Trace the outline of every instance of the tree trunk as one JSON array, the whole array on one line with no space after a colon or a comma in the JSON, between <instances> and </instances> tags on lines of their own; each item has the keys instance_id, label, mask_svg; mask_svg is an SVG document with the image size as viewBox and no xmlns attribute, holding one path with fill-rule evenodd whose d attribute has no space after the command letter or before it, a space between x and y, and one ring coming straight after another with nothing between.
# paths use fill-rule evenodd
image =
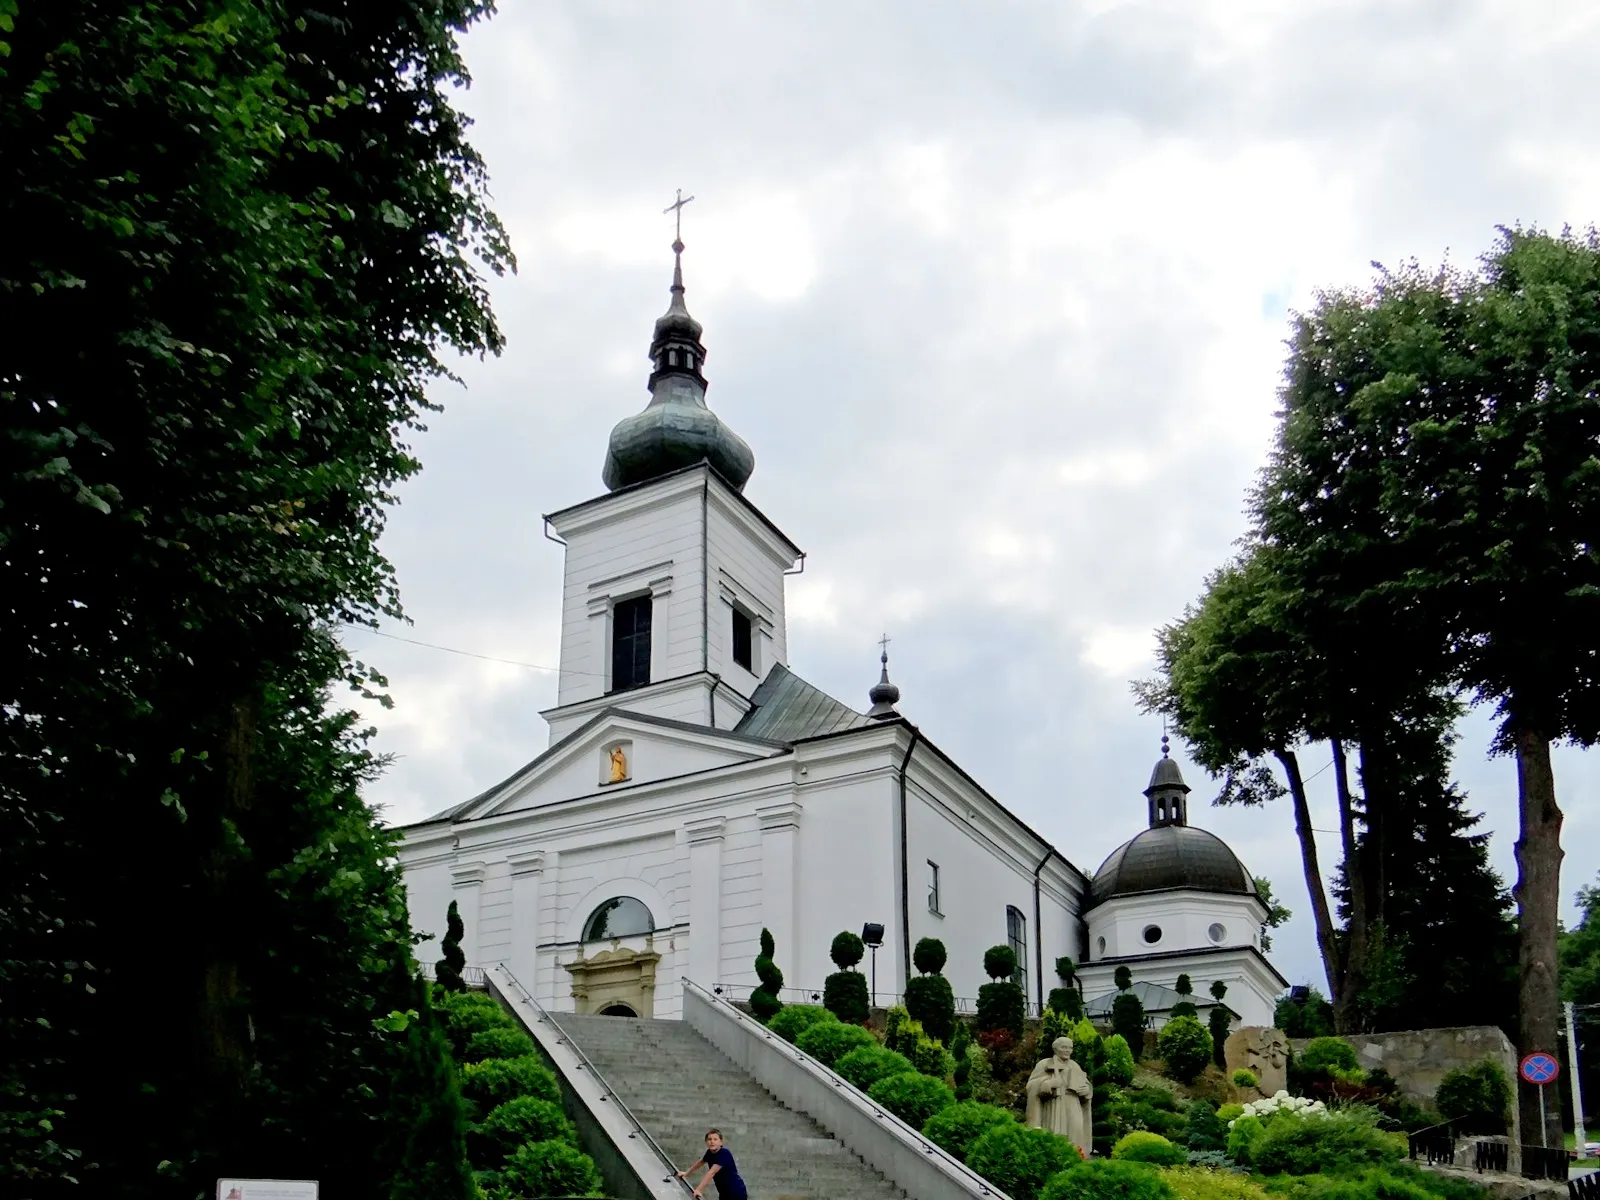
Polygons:
<instances>
[{"instance_id":1,"label":"tree trunk","mask_svg":"<svg viewBox=\"0 0 1600 1200\"><path fill-rule=\"evenodd\" d=\"M1340 831L1346 882L1350 909L1349 926L1363 930L1363 945L1366 926L1366 902L1363 890L1355 885L1357 860L1359 853L1355 830L1355 813L1349 778L1348 762L1343 739L1331 739L1332 752L1340 819ZM1348 958L1341 965L1342 971L1347 969ZM1347 944L1343 949L1347 956L1349 948ZM1339 1005L1335 1002L1336 1017Z\"/></svg>"},{"instance_id":2,"label":"tree trunk","mask_svg":"<svg viewBox=\"0 0 1600 1200\"><path fill-rule=\"evenodd\" d=\"M1557 804L1548 738L1539 730L1519 729L1514 738L1518 776L1520 835L1515 847L1519 878L1514 889L1519 921L1519 1052L1523 1055L1538 1051L1556 1054L1560 1003L1557 972L1557 918L1560 895L1560 867L1564 855L1559 842L1563 816ZM1520 1128L1524 1145L1562 1146L1560 1096L1546 1095L1546 1128L1540 1129L1538 1087L1519 1082Z\"/></svg>"},{"instance_id":3,"label":"tree trunk","mask_svg":"<svg viewBox=\"0 0 1600 1200\"><path fill-rule=\"evenodd\" d=\"M1339 961L1333 922L1323 884L1304 782L1295 752L1280 749L1275 754L1286 775L1291 793L1305 879L1313 912L1318 947L1322 957L1330 995L1336 1004L1343 992L1344 980Z\"/></svg>"}]
</instances>

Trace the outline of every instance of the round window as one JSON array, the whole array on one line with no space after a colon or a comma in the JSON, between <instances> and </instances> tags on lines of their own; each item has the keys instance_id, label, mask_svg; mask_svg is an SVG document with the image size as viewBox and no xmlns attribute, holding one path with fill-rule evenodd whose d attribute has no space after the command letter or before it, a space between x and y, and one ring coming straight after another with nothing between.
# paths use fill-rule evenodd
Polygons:
<instances>
[{"instance_id":1,"label":"round window","mask_svg":"<svg viewBox=\"0 0 1600 1200\"><path fill-rule=\"evenodd\" d=\"M1145 927L1142 933L1143 939L1147 944L1154 944L1160 941L1162 934L1162 930L1160 926L1156 925L1150 925Z\"/></svg>"},{"instance_id":2,"label":"round window","mask_svg":"<svg viewBox=\"0 0 1600 1200\"><path fill-rule=\"evenodd\" d=\"M1214 943L1221 943L1224 939L1227 933L1225 926L1220 923L1212 923L1209 928L1208 933L1210 940Z\"/></svg>"},{"instance_id":3,"label":"round window","mask_svg":"<svg viewBox=\"0 0 1600 1200\"><path fill-rule=\"evenodd\" d=\"M1106 938L1102 936L1103 937L1098 938L1098 952L1101 957L1105 955L1107 944Z\"/></svg>"}]
</instances>

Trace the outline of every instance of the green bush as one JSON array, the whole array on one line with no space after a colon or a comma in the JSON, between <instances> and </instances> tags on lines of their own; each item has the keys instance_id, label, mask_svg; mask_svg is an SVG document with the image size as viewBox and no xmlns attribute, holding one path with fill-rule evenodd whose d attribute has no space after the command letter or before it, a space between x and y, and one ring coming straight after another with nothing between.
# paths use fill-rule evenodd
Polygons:
<instances>
[{"instance_id":1,"label":"green bush","mask_svg":"<svg viewBox=\"0 0 1600 1200\"><path fill-rule=\"evenodd\" d=\"M943 1109L930 1117L923 1127L923 1134L953 1157L965 1162L972 1146L983 1134L996 1127L1017 1124L1016 1117L1011 1111L991 1105L970 1101L966 1101Z\"/></svg>"},{"instance_id":2,"label":"green bush","mask_svg":"<svg viewBox=\"0 0 1600 1200\"><path fill-rule=\"evenodd\" d=\"M953 1033L955 1018L955 1002L952 986L948 979L938 974L923 974L908 981L906 985L905 1005L911 1016L920 1022L929 1035L948 1043Z\"/></svg>"},{"instance_id":3,"label":"green bush","mask_svg":"<svg viewBox=\"0 0 1600 1200\"><path fill-rule=\"evenodd\" d=\"M939 974L947 961L947 951L942 941L928 936L917 941L913 951L913 964L921 974Z\"/></svg>"},{"instance_id":4,"label":"green bush","mask_svg":"<svg viewBox=\"0 0 1600 1200\"><path fill-rule=\"evenodd\" d=\"M1261 1141L1252 1148L1251 1164L1259 1173L1270 1175L1349 1174L1367 1167L1395 1163L1404 1155L1404 1139L1377 1129L1375 1109L1357 1105L1312 1115L1278 1114L1268 1120Z\"/></svg>"},{"instance_id":5,"label":"green bush","mask_svg":"<svg viewBox=\"0 0 1600 1200\"><path fill-rule=\"evenodd\" d=\"M968 1152L967 1165L1014 1200L1036 1200L1049 1179L1082 1160L1078 1150L1067 1138L1048 1131L1014 1123L1010 1125L997 1125L977 1138Z\"/></svg>"},{"instance_id":6,"label":"green bush","mask_svg":"<svg viewBox=\"0 0 1600 1200\"><path fill-rule=\"evenodd\" d=\"M559 1104L561 1097L556 1077L536 1055L505 1059L489 1059L464 1066L461 1072L461 1094L486 1112L517 1097L528 1096Z\"/></svg>"},{"instance_id":7,"label":"green bush","mask_svg":"<svg viewBox=\"0 0 1600 1200\"><path fill-rule=\"evenodd\" d=\"M983 965L986 975L992 980L1010 979L1016 974L1018 965L1015 952L1009 945L1001 944L986 949L983 958Z\"/></svg>"},{"instance_id":8,"label":"green bush","mask_svg":"<svg viewBox=\"0 0 1600 1200\"><path fill-rule=\"evenodd\" d=\"M877 1041L868 1030L860 1026L834 1021L815 1022L797 1037L795 1044L801 1050L825 1065L832 1067L846 1054L860 1047L877 1045Z\"/></svg>"},{"instance_id":9,"label":"green bush","mask_svg":"<svg viewBox=\"0 0 1600 1200\"><path fill-rule=\"evenodd\" d=\"M1020 986L1007 980L982 984L979 989L975 1024L982 1033L1005 1029L1020 1039L1023 1030L1026 1003Z\"/></svg>"},{"instance_id":10,"label":"green bush","mask_svg":"<svg viewBox=\"0 0 1600 1200\"><path fill-rule=\"evenodd\" d=\"M1219 1107L1217 1114L1219 1120L1225 1124L1236 1119L1243 1114L1243 1105L1238 1103L1228 1103Z\"/></svg>"},{"instance_id":11,"label":"green bush","mask_svg":"<svg viewBox=\"0 0 1600 1200\"><path fill-rule=\"evenodd\" d=\"M830 946L830 958L843 971L850 969L860 962L865 952L865 944L859 936L849 931L843 931L835 936Z\"/></svg>"},{"instance_id":12,"label":"green bush","mask_svg":"<svg viewBox=\"0 0 1600 1200\"><path fill-rule=\"evenodd\" d=\"M1260 1119L1251 1115L1243 1115L1233 1120L1227 1136L1226 1147L1228 1156L1241 1165L1247 1167L1253 1166L1255 1152L1266 1136L1265 1127Z\"/></svg>"},{"instance_id":13,"label":"green bush","mask_svg":"<svg viewBox=\"0 0 1600 1200\"><path fill-rule=\"evenodd\" d=\"M1245 1175L1233 1171L1210 1169L1198 1166L1180 1166L1163 1170L1160 1174L1180 1200L1268 1200L1268 1194L1259 1182Z\"/></svg>"},{"instance_id":14,"label":"green bush","mask_svg":"<svg viewBox=\"0 0 1600 1200\"><path fill-rule=\"evenodd\" d=\"M1175 1200L1175 1194L1164 1177L1164 1173L1146 1164L1121 1160L1100 1160L1080 1163L1051 1177L1039 1195L1037 1200Z\"/></svg>"},{"instance_id":15,"label":"green bush","mask_svg":"<svg viewBox=\"0 0 1600 1200\"><path fill-rule=\"evenodd\" d=\"M909 1056L915 1068L919 1073L942 1080L952 1077L955 1067L955 1060L938 1039L922 1035L917 1038L914 1046L910 1048Z\"/></svg>"},{"instance_id":16,"label":"green bush","mask_svg":"<svg viewBox=\"0 0 1600 1200\"><path fill-rule=\"evenodd\" d=\"M1121 1034L1114 1034L1103 1041L1104 1053L1104 1070L1108 1081L1124 1088L1132 1084L1136 1065L1134 1055L1126 1039Z\"/></svg>"},{"instance_id":17,"label":"green bush","mask_svg":"<svg viewBox=\"0 0 1600 1200\"><path fill-rule=\"evenodd\" d=\"M1158 1036L1158 1049L1166 1065L1166 1074L1186 1084L1196 1078L1211 1060L1212 1042L1209 1032L1193 1016L1179 1016L1171 1018L1162 1028Z\"/></svg>"},{"instance_id":18,"label":"green bush","mask_svg":"<svg viewBox=\"0 0 1600 1200\"><path fill-rule=\"evenodd\" d=\"M518 1029L516 1021L488 993L471 991L447 992L436 989L434 995L434 1005L441 1019L454 1056L458 1062L463 1060L469 1042L475 1034L493 1029Z\"/></svg>"},{"instance_id":19,"label":"green bush","mask_svg":"<svg viewBox=\"0 0 1600 1200\"><path fill-rule=\"evenodd\" d=\"M474 1164L489 1167L498 1166L500 1159L514 1152L518 1146L528 1142L563 1141L576 1146L576 1129L558 1104L525 1095L508 1101L492 1110L468 1135Z\"/></svg>"},{"instance_id":20,"label":"green bush","mask_svg":"<svg viewBox=\"0 0 1600 1200\"><path fill-rule=\"evenodd\" d=\"M592 1158L563 1141L546 1141L524 1144L508 1157L500 1173L504 1190L512 1195L531 1198L554 1197L603 1196L603 1182Z\"/></svg>"},{"instance_id":21,"label":"green bush","mask_svg":"<svg viewBox=\"0 0 1600 1200\"><path fill-rule=\"evenodd\" d=\"M941 1080L915 1072L908 1072L879 1079L868 1091L868 1096L915 1129L920 1130L934 1114L956 1103L952 1089Z\"/></svg>"},{"instance_id":22,"label":"green bush","mask_svg":"<svg viewBox=\"0 0 1600 1200\"><path fill-rule=\"evenodd\" d=\"M1289 999L1287 994L1277 1002L1273 1024L1291 1038L1316 1038L1331 1035L1334 1030L1332 1006L1316 987L1311 987L1306 1001L1297 1003Z\"/></svg>"},{"instance_id":23,"label":"green bush","mask_svg":"<svg viewBox=\"0 0 1600 1200\"><path fill-rule=\"evenodd\" d=\"M1247 1069L1238 1069L1232 1073L1230 1080L1233 1085L1240 1088L1259 1089L1259 1081L1256 1075Z\"/></svg>"},{"instance_id":24,"label":"green bush","mask_svg":"<svg viewBox=\"0 0 1600 1200\"><path fill-rule=\"evenodd\" d=\"M881 1079L894 1075L915 1071L915 1065L905 1056L884 1046L874 1044L861 1046L841 1056L833 1066L837 1073L862 1091L869 1091L873 1085Z\"/></svg>"},{"instance_id":25,"label":"green bush","mask_svg":"<svg viewBox=\"0 0 1600 1200\"><path fill-rule=\"evenodd\" d=\"M866 977L860 973L852 970L843 970L826 977L824 988L824 1007L842 1022L856 1024L864 1023L870 1015L869 991Z\"/></svg>"},{"instance_id":26,"label":"green bush","mask_svg":"<svg viewBox=\"0 0 1600 1200\"><path fill-rule=\"evenodd\" d=\"M507 1027L486 1029L472 1035L462 1056L462 1061L473 1063L493 1058L508 1059L526 1057L535 1053L535 1048L531 1038L519 1028Z\"/></svg>"},{"instance_id":27,"label":"green bush","mask_svg":"<svg viewBox=\"0 0 1600 1200\"><path fill-rule=\"evenodd\" d=\"M909 1043L914 1043L916 1035L921 1032L921 1025L913 1022L909 1012L905 1007L896 1005L886 1009L883 1037L883 1044L891 1050L902 1051L902 1039ZM907 1036L906 1027L915 1024L916 1028Z\"/></svg>"},{"instance_id":28,"label":"green bush","mask_svg":"<svg viewBox=\"0 0 1600 1200\"><path fill-rule=\"evenodd\" d=\"M1140 1130L1131 1132L1119 1139L1113 1148L1112 1155L1114 1159L1148 1163L1159 1166L1173 1166L1187 1163L1186 1151L1158 1133Z\"/></svg>"},{"instance_id":29,"label":"green bush","mask_svg":"<svg viewBox=\"0 0 1600 1200\"><path fill-rule=\"evenodd\" d=\"M459 994L467 990L462 975L466 963L465 956L461 948L461 942L465 934L464 925L460 916L457 901L451 900L447 912L447 932L440 944L441 957L435 968L435 977L438 987L446 992Z\"/></svg>"},{"instance_id":30,"label":"green bush","mask_svg":"<svg viewBox=\"0 0 1600 1200\"><path fill-rule=\"evenodd\" d=\"M822 1021L837 1021L836 1017L824 1007L815 1005L788 1004L767 1022L769 1029L791 1043L795 1042L801 1032Z\"/></svg>"},{"instance_id":31,"label":"green bush","mask_svg":"<svg viewBox=\"0 0 1600 1200\"><path fill-rule=\"evenodd\" d=\"M1038 1048L1041 1056L1050 1052L1056 1039L1062 1037L1071 1037L1071 1031L1074 1024L1062 1011L1047 1006L1042 1014L1038 1042Z\"/></svg>"},{"instance_id":32,"label":"green bush","mask_svg":"<svg viewBox=\"0 0 1600 1200\"><path fill-rule=\"evenodd\" d=\"M1467 1067L1454 1069L1445 1074L1435 1094L1435 1106L1444 1118L1458 1122L1461 1133L1496 1134L1505 1133L1511 1098L1510 1084L1498 1064L1485 1060Z\"/></svg>"},{"instance_id":33,"label":"green bush","mask_svg":"<svg viewBox=\"0 0 1600 1200\"><path fill-rule=\"evenodd\" d=\"M1114 1032L1124 1037L1136 1059L1142 1057L1145 1016L1142 1004L1134 994L1124 990L1112 1002L1112 1027Z\"/></svg>"},{"instance_id":34,"label":"green bush","mask_svg":"<svg viewBox=\"0 0 1600 1200\"><path fill-rule=\"evenodd\" d=\"M1047 1006L1061 1014L1071 1023L1075 1023L1082 1018L1084 1011L1082 998L1076 987L1066 986L1050 989Z\"/></svg>"},{"instance_id":35,"label":"green bush","mask_svg":"<svg viewBox=\"0 0 1600 1200\"><path fill-rule=\"evenodd\" d=\"M1173 1005L1169 1013L1169 1018L1183 1017L1198 1018L1198 1007L1191 1001L1185 1000Z\"/></svg>"},{"instance_id":36,"label":"green bush","mask_svg":"<svg viewBox=\"0 0 1600 1200\"><path fill-rule=\"evenodd\" d=\"M760 937L760 953L753 962L760 986L752 992L750 999L751 1011L758 1020L765 1023L784 1007L779 995L784 982L784 976L774 962L775 942L769 930L763 927Z\"/></svg>"},{"instance_id":37,"label":"green bush","mask_svg":"<svg viewBox=\"0 0 1600 1200\"><path fill-rule=\"evenodd\" d=\"M1227 1128L1219 1117L1216 1109L1208 1100L1196 1099L1190 1102L1185 1115L1184 1143L1190 1151L1225 1151Z\"/></svg>"},{"instance_id":38,"label":"green bush","mask_svg":"<svg viewBox=\"0 0 1600 1200\"><path fill-rule=\"evenodd\" d=\"M1297 1057L1297 1064L1301 1070L1314 1077L1331 1077L1332 1070L1353 1071L1357 1069L1358 1063L1354 1049L1341 1038L1330 1036L1314 1038Z\"/></svg>"}]
</instances>

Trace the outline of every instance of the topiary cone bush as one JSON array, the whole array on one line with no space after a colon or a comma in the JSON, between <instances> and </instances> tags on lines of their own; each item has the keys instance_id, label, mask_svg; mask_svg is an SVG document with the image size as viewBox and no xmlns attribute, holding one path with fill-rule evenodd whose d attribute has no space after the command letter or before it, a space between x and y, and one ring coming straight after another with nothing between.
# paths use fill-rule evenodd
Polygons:
<instances>
[{"instance_id":1,"label":"topiary cone bush","mask_svg":"<svg viewBox=\"0 0 1600 1200\"><path fill-rule=\"evenodd\" d=\"M1141 1001L1131 991L1123 990L1114 999L1112 1009L1112 1025L1114 1032L1126 1039L1136 1059L1141 1058L1144 1043L1145 1016Z\"/></svg>"},{"instance_id":2,"label":"topiary cone bush","mask_svg":"<svg viewBox=\"0 0 1600 1200\"><path fill-rule=\"evenodd\" d=\"M1187 998L1195 993L1191 977L1186 973L1181 973L1177 978L1174 989L1178 994Z\"/></svg>"},{"instance_id":3,"label":"topiary cone bush","mask_svg":"<svg viewBox=\"0 0 1600 1200\"><path fill-rule=\"evenodd\" d=\"M853 969L866 952L860 936L845 930L834 938L830 950L830 957L841 970L827 977L824 988L824 1007L844 1023L863 1024L868 1018L870 1010L867 980L865 976Z\"/></svg>"},{"instance_id":4,"label":"topiary cone bush","mask_svg":"<svg viewBox=\"0 0 1600 1200\"><path fill-rule=\"evenodd\" d=\"M1225 1044L1230 1031L1231 1018L1228 1010L1219 1004L1212 1008L1208 1016L1208 1027L1213 1043L1212 1061L1220 1069L1225 1069Z\"/></svg>"},{"instance_id":5,"label":"topiary cone bush","mask_svg":"<svg viewBox=\"0 0 1600 1200\"><path fill-rule=\"evenodd\" d=\"M1015 973L1017 966L1015 952L1007 945L995 945L984 953L984 970L993 982L980 986L977 1004L976 1027L981 1032L1007 1030L1019 1039L1022 1034L1026 1005L1021 988L1009 978Z\"/></svg>"},{"instance_id":6,"label":"topiary cone bush","mask_svg":"<svg viewBox=\"0 0 1600 1200\"><path fill-rule=\"evenodd\" d=\"M769 930L763 928L760 938L760 954L755 958L754 967L761 985L751 994L750 1003L753 1014L765 1024L784 1007L779 995L784 982L784 976L774 962L775 942Z\"/></svg>"},{"instance_id":7,"label":"topiary cone bush","mask_svg":"<svg viewBox=\"0 0 1600 1200\"><path fill-rule=\"evenodd\" d=\"M440 946L441 957L435 968L435 981L441 989L451 992L461 992L466 990L463 973L466 962L461 944L465 931L456 900L451 900L447 912L447 932Z\"/></svg>"},{"instance_id":8,"label":"topiary cone bush","mask_svg":"<svg viewBox=\"0 0 1600 1200\"><path fill-rule=\"evenodd\" d=\"M1158 1038L1159 1051L1166 1065L1166 1073L1172 1078L1186 1084L1193 1081L1204 1069L1212 1056L1212 1040L1209 1033L1193 1016L1178 1016L1170 1019L1161 1029Z\"/></svg>"},{"instance_id":9,"label":"topiary cone bush","mask_svg":"<svg viewBox=\"0 0 1600 1200\"><path fill-rule=\"evenodd\" d=\"M1062 956L1055 959L1055 970L1063 985L1050 990L1047 1006L1075 1023L1082 1018L1084 1011L1082 997L1077 985L1075 961L1069 956Z\"/></svg>"},{"instance_id":10,"label":"topiary cone bush","mask_svg":"<svg viewBox=\"0 0 1600 1200\"><path fill-rule=\"evenodd\" d=\"M948 980L939 974L948 957L943 942L932 938L922 938L913 951L913 963L922 974L908 981L905 996L905 1007L913 1019L919 1021L927 1034L947 1044L953 1035L955 1008L953 990Z\"/></svg>"},{"instance_id":11,"label":"topiary cone bush","mask_svg":"<svg viewBox=\"0 0 1600 1200\"><path fill-rule=\"evenodd\" d=\"M1116 968L1114 974L1114 984L1119 991L1126 991L1132 986L1132 978L1130 969L1124 964Z\"/></svg>"}]
</instances>

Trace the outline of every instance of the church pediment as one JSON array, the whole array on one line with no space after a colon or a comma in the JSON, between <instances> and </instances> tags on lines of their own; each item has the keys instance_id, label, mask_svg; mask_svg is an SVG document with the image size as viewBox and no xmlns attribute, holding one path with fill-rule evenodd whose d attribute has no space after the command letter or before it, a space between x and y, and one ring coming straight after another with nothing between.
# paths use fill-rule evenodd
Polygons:
<instances>
[{"instance_id":1,"label":"church pediment","mask_svg":"<svg viewBox=\"0 0 1600 1200\"><path fill-rule=\"evenodd\" d=\"M622 793L642 785L767 758L787 751L785 746L761 739L619 709L606 709L511 777L457 811L456 819L470 819L541 807L545 804L614 792Z\"/></svg>"}]
</instances>

